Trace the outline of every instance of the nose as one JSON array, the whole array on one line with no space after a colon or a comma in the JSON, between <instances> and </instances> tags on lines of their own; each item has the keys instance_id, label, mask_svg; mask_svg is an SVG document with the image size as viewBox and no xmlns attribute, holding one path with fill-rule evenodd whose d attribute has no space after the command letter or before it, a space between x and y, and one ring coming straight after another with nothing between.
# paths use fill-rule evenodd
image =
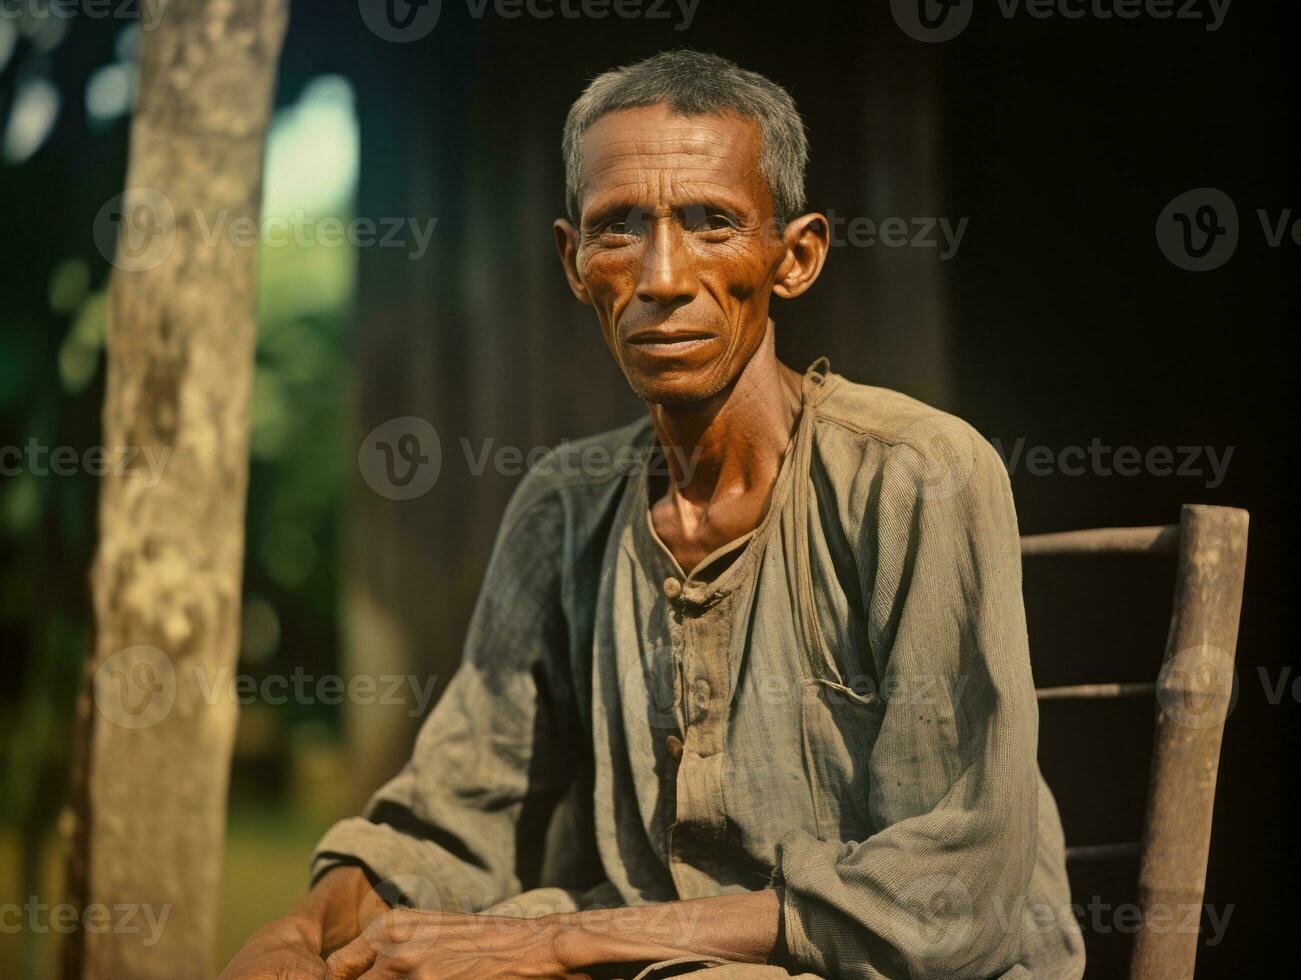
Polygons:
<instances>
[{"instance_id":1,"label":"nose","mask_svg":"<svg viewBox=\"0 0 1301 980\"><path fill-rule=\"evenodd\" d=\"M637 290L638 297L642 302L670 306L688 302L694 297L697 284L691 268L691 263L682 228L669 217L652 221L644 241Z\"/></svg>"}]
</instances>

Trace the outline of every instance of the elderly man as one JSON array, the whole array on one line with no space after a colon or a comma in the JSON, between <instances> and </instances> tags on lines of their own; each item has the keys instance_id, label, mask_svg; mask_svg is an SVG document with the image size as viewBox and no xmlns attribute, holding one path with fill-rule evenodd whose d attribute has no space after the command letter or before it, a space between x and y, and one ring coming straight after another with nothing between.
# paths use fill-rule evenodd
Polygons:
<instances>
[{"instance_id":1,"label":"elderly man","mask_svg":"<svg viewBox=\"0 0 1301 980\"><path fill-rule=\"evenodd\" d=\"M805 132L790 96L771 81L712 55L676 50L597 77L571 108L564 133L569 219L554 222L556 247L573 295L594 309L604 341L649 416L588 442L611 467L538 466L519 488L504 518L457 674L421 732L410 763L355 817L329 830L313 858L313 890L292 914L257 933L227 970L225 977L504 977L651 976L988 977L1079 977L1083 947L1070 908L1059 816L1036 764L1037 718L1020 587L1018 532L1007 477L994 451L968 425L895 392L849 383L820 361L801 374L776 358L769 298L795 299L816 282L830 246L826 217L804 211Z\"/></svg>"}]
</instances>

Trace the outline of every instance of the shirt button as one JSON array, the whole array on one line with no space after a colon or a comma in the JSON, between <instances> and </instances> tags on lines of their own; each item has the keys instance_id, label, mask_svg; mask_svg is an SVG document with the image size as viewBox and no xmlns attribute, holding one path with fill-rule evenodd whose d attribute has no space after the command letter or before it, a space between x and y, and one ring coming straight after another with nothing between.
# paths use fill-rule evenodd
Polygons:
<instances>
[{"instance_id":1,"label":"shirt button","mask_svg":"<svg viewBox=\"0 0 1301 980\"><path fill-rule=\"evenodd\" d=\"M691 685L692 703L694 720L697 720L709 707L712 690L708 680L703 677L696 677Z\"/></svg>"},{"instance_id":2,"label":"shirt button","mask_svg":"<svg viewBox=\"0 0 1301 980\"><path fill-rule=\"evenodd\" d=\"M681 595L682 591L682 584L680 580L675 577L667 577L663 584L663 591L666 597L670 599L675 599Z\"/></svg>"}]
</instances>

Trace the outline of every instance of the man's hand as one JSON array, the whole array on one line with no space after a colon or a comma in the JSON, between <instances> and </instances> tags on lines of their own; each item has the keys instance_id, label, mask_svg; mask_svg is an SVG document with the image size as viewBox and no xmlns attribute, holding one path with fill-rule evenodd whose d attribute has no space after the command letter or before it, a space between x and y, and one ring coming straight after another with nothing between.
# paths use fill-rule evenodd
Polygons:
<instances>
[{"instance_id":1,"label":"man's hand","mask_svg":"<svg viewBox=\"0 0 1301 980\"><path fill-rule=\"evenodd\" d=\"M290 915L272 922L253 935L220 976L218 980L323 980L327 976L324 951L339 948L353 939L369 922L389 908L371 888L364 873L357 867L339 867L326 873Z\"/></svg>"},{"instance_id":2,"label":"man's hand","mask_svg":"<svg viewBox=\"0 0 1301 980\"><path fill-rule=\"evenodd\" d=\"M410 978L414 980L452 980L456 978L528 977L567 980L586 977L585 968L596 962L597 946L589 941L581 928L568 925L553 916L529 919L500 916L393 910L374 920L360 937L328 957L327 980Z\"/></svg>"},{"instance_id":3,"label":"man's hand","mask_svg":"<svg viewBox=\"0 0 1301 980\"><path fill-rule=\"evenodd\" d=\"M611 910L568 913L531 918L496 915L394 910L375 918L357 938L327 958L327 980L393 980L459 980L473 978L545 978L549 980L574 980L588 977L592 968L620 964L644 964L692 955L756 963L766 963L778 942L780 906L775 892L770 890L698 900Z\"/></svg>"},{"instance_id":4,"label":"man's hand","mask_svg":"<svg viewBox=\"0 0 1301 980\"><path fill-rule=\"evenodd\" d=\"M274 921L253 935L221 974L218 980L325 980L327 975L325 962L319 953L319 945L314 946L309 932L294 917Z\"/></svg>"}]
</instances>

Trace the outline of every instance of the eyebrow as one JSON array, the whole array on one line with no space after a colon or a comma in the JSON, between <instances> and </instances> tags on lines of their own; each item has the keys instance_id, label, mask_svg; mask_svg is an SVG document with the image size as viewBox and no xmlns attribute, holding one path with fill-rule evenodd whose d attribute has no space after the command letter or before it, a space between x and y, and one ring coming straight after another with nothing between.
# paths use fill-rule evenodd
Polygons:
<instances>
[{"instance_id":1,"label":"eyebrow","mask_svg":"<svg viewBox=\"0 0 1301 980\"><path fill-rule=\"evenodd\" d=\"M580 224L585 227L597 226L615 218L623 216L635 210L653 210L643 201L639 200L640 195L619 196L611 191L590 210L585 209L580 217ZM707 213L720 212L739 218L748 217L754 209L752 205L736 200L707 194L691 195L685 200L672 202L671 210L676 213L691 208L698 208Z\"/></svg>"}]
</instances>

